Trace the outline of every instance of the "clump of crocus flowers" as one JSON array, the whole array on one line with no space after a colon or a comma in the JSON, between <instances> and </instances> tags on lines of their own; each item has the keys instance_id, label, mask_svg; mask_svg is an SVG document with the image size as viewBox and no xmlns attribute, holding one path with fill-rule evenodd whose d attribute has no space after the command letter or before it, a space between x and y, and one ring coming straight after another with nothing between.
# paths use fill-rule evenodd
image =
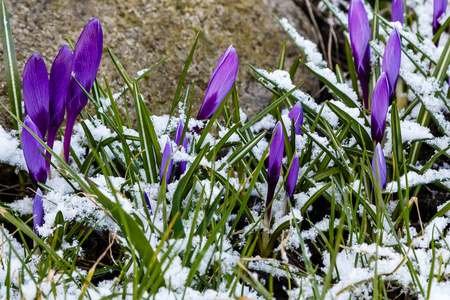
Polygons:
<instances>
[{"instance_id":1,"label":"clump of crocus flowers","mask_svg":"<svg viewBox=\"0 0 450 300\"><path fill-rule=\"evenodd\" d=\"M272 210L271 205L275 192L276 187L281 173L282 163L285 148L283 127L280 121L278 121L273 130L272 135L272 139L269 150L268 169L267 175L268 187L266 201L266 213L264 219L264 224L266 228L270 228L270 224L272 216ZM291 166L287 175L285 187L287 197L292 197L295 187L297 183L299 166L299 156L295 153L293 154ZM299 101L291 109L288 114L289 119L295 127L290 130L295 135L301 134L301 130L300 126L303 125L303 109Z\"/></svg>"},{"instance_id":2,"label":"clump of crocus flowers","mask_svg":"<svg viewBox=\"0 0 450 300\"><path fill-rule=\"evenodd\" d=\"M372 163L372 169L374 177L379 181L381 189L385 189L386 185L386 174L387 176L386 163L381 145L384 137L386 124L386 118L390 101L395 97L395 89L399 74L401 58L401 44L400 37L397 30L394 28L386 44L382 65L382 73L378 79L373 92L371 111L371 126L372 138L375 144L374 153Z\"/></svg>"},{"instance_id":3,"label":"clump of crocus flowers","mask_svg":"<svg viewBox=\"0 0 450 300\"><path fill-rule=\"evenodd\" d=\"M239 60L234 47L230 45L223 54L219 60L214 70L207 88L202 105L197 116L198 120L210 119L232 88L235 82L237 74ZM174 152L171 140L167 139L162 155L160 171L160 184L162 184L164 176L166 177L166 184L169 184L172 176L172 172L174 171L174 178L179 179L186 169L187 161L182 161L178 162L174 165L172 158ZM180 119L176 130L174 140L177 146L182 148L187 152L187 139L184 134L184 122Z\"/></svg>"},{"instance_id":4,"label":"clump of crocus flowers","mask_svg":"<svg viewBox=\"0 0 450 300\"><path fill-rule=\"evenodd\" d=\"M77 42L73 54L66 45L61 48L51 68L49 80L45 63L39 53L32 55L26 63L23 74L23 86L24 102L26 117L24 123L27 127L22 130L22 146L26 163L32 180L36 188L38 181L44 185L50 173L50 163L51 155L47 151L47 163L44 157L44 147L31 133L35 134L40 140L44 141L47 134L47 144L52 150L57 132L63 122L65 113L67 109L67 120L64 141L64 153L66 162L69 162L69 153L70 141L74 123L78 115L87 103L88 97L79 85L80 84L89 93L97 74L101 58L103 45L103 38L101 26L98 19L94 18L86 25ZM44 213L42 199L42 191L38 188L33 205L33 226L36 233L36 227L43 224Z\"/></svg>"},{"instance_id":5,"label":"clump of crocus flowers","mask_svg":"<svg viewBox=\"0 0 450 300\"><path fill-rule=\"evenodd\" d=\"M386 44L381 69L382 74L379 77L374 87L372 97L372 102L369 103L370 50L370 24L363 4L361 0L352 0L350 4L348 16L349 32L354 60L357 74L362 87L364 108L371 109L371 132L374 143L374 153L372 163L372 167L374 178L378 178L382 190L386 187L386 177L387 171L382 146L386 125L386 118L390 101L395 98L395 91L400 69L401 55L401 42L399 34L396 28L394 28ZM398 21L403 25L403 19L404 9L402 0L395 0L392 2L391 15L391 21Z\"/></svg>"}]
</instances>

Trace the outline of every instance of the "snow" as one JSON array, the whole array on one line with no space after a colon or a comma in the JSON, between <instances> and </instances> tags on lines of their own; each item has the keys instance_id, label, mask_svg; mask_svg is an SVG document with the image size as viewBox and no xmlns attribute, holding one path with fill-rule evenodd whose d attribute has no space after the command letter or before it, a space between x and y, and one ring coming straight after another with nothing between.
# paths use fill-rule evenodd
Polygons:
<instances>
[{"instance_id":1,"label":"snow","mask_svg":"<svg viewBox=\"0 0 450 300\"><path fill-rule=\"evenodd\" d=\"M147 69L143 69L137 72L138 77L142 76L144 74L150 70L150 68L145 68Z\"/></svg>"},{"instance_id":2,"label":"snow","mask_svg":"<svg viewBox=\"0 0 450 300\"><path fill-rule=\"evenodd\" d=\"M329 100L330 103L336 106L346 113L353 119L357 122L365 129L368 134L371 132L369 127L368 126L368 120L363 116L361 116L361 109L359 108L351 108L339 101L333 100Z\"/></svg>"},{"instance_id":3,"label":"snow","mask_svg":"<svg viewBox=\"0 0 450 300\"><path fill-rule=\"evenodd\" d=\"M327 63L323 59L322 54L318 50L316 44L306 39L297 32L296 30L289 22L286 18L279 19L279 21L284 30L291 36L295 43L302 51L305 55L307 60L318 66L325 67Z\"/></svg>"},{"instance_id":4,"label":"snow","mask_svg":"<svg viewBox=\"0 0 450 300\"><path fill-rule=\"evenodd\" d=\"M334 72L333 72L329 69L325 67L320 67L313 63L309 62L305 64L319 75L323 77L342 92L350 98L357 107L362 105L359 105L361 104L357 102L357 96L353 89L348 86L347 84L343 83L338 83L337 78Z\"/></svg>"},{"instance_id":5,"label":"snow","mask_svg":"<svg viewBox=\"0 0 450 300\"><path fill-rule=\"evenodd\" d=\"M406 176L402 175L400 178L401 189L406 189L406 178L408 179L408 187L412 187L423 184L435 183L436 182L441 182L450 180L450 169L445 169L437 170L429 169L421 175L413 171L409 171ZM398 185L396 181L388 183L386 187L386 191L393 193L398 192Z\"/></svg>"},{"instance_id":6,"label":"snow","mask_svg":"<svg viewBox=\"0 0 450 300\"><path fill-rule=\"evenodd\" d=\"M22 150L20 148L20 142L17 136L16 132L12 131L13 132L6 132L1 125L0 128L0 163L4 163L13 166L17 167L17 170L27 170L26 164L24 159Z\"/></svg>"},{"instance_id":7,"label":"snow","mask_svg":"<svg viewBox=\"0 0 450 300\"><path fill-rule=\"evenodd\" d=\"M428 128L422 126L415 121L404 120L406 121L400 121L400 126L402 141L402 143L408 143L410 144L415 141L425 141L429 144L432 144L435 139ZM386 157L392 150L392 127L388 126L386 129L386 142L384 146L384 151ZM442 149L446 147L440 148Z\"/></svg>"},{"instance_id":8,"label":"snow","mask_svg":"<svg viewBox=\"0 0 450 300\"><path fill-rule=\"evenodd\" d=\"M400 69L400 76L414 92L418 96L422 103L438 123L439 125L447 135L450 135L450 122L446 120L444 113L448 109L444 103L439 96L435 98L434 94L440 91L440 87L437 79L431 76L426 78L422 74L412 73L404 69Z\"/></svg>"},{"instance_id":9,"label":"snow","mask_svg":"<svg viewBox=\"0 0 450 300\"><path fill-rule=\"evenodd\" d=\"M276 83L277 87L287 92L295 88L295 86L292 82L290 78L290 74L286 71L282 70L277 70L270 72L258 68L258 72L264 77L259 80L266 84L265 78L271 82ZM313 98L309 95L299 90L295 90L292 94L297 100L301 102L302 106L308 106L309 108L317 113L319 113L322 108L322 105L318 105ZM322 112L321 116L327 120L331 126L336 127L338 123L338 117L328 108L330 107L325 106Z\"/></svg>"}]
</instances>

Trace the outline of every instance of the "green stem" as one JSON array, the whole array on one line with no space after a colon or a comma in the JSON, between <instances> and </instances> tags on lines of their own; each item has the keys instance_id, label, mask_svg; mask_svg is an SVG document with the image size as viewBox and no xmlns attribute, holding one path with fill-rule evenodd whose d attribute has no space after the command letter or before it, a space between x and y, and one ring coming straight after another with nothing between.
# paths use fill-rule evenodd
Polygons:
<instances>
[{"instance_id":1,"label":"green stem","mask_svg":"<svg viewBox=\"0 0 450 300\"><path fill-rule=\"evenodd\" d=\"M415 142L412 146L410 152L409 158L408 159L410 164L414 165L417 162L422 143L423 142ZM423 105L419 113L418 122L421 126L428 127L429 123L430 123L431 117L429 113L425 108Z\"/></svg>"}]
</instances>

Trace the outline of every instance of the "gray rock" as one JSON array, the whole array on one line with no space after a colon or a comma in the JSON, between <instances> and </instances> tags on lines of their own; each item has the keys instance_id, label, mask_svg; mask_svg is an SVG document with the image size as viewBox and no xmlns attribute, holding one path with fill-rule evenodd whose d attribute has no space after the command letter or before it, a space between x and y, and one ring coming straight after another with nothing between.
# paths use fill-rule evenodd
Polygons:
<instances>
[{"instance_id":1,"label":"gray rock","mask_svg":"<svg viewBox=\"0 0 450 300\"><path fill-rule=\"evenodd\" d=\"M198 46L188 73L186 82L196 81L193 114L196 114L201 103L214 66L226 48L231 44L235 45L240 61L240 68L238 76L238 87L242 108L252 117L270 103L272 95L251 77L251 71L246 64L250 63L258 67L276 69L283 40L288 40L288 67L299 53L297 47L290 42L288 37L277 23L272 14L288 18L301 34L315 41L315 35L307 17L291 0L218 0L161 0L93 1L47 0L43 1L23 0L10 0L5 2L9 11L20 76L27 58L38 51L45 60L48 70L60 47L67 42L67 37L75 42L87 22L94 17L98 17L102 24L104 35L104 45L111 47L132 78L138 71L150 67L168 54L172 57L140 82L140 89L146 100L152 114L163 114L169 111L179 78L197 32L201 30ZM116 93L124 84L105 50L98 76L100 81L104 76ZM302 89L313 94L319 89L319 83L304 70L300 68L295 83L305 82ZM3 86L0 92L0 101L8 103L3 64L1 64L0 77ZM12 129L12 118L0 110L0 125ZM119 104L124 105L122 99Z\"/></svg>"}]
</instances>

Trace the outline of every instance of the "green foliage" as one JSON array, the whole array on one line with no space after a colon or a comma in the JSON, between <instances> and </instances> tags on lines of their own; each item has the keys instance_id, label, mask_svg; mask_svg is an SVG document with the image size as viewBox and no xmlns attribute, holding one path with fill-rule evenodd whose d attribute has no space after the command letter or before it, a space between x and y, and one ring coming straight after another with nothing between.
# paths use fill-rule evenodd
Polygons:
<instances>
[{"instance_id":1,"label":"green foliage","mask_svg":"<svg viewBox=\"0 0 450 300\"><path fill-rule=\"evenodd\" d=\"M65 196L64 206L79 200L80 206L93 203L96 209L78 216L68 216L58 202L54 204L54 219L41 238L32 231L30 215L15 211L12 203L1 203L0 218L9 229L2 229L3 244L8 253L2 253L2 269L5 274L6 297L16 294L23 296L28 284L36 287L36 297L64 297L95 298L101 293L100 280L115 278L107 283L110 291L109 297L158 298L167 293L177 298L200 296L207 290L215 290L217 297L243 297L252 292L266 299L285 297L284 293L274 291L274 286L281 284L289 297L319 299L368 295L378 298L389 298L388 290L394 288L412 296L431 298L433 287L445 281L449 265L443 256L450 253L446 215L450 210L450 203L445 203L423 221L418 199L422 187L448 192L449 176L427 176L434 172L433 166L450 158L449 124L442 111L433 109L433 104L449 107L442 85L450 62L450 40L438 58L425 51L421 44L425 38L412 33L413 24L406 25L401 33L403 54L412 59L413 71L401 70L396 100L390 106L385 144L388 185L383 191L372 171L374 145L370 136L370 113L362 108L355 68L348 39L344 36L346 65L337 65L334 72L323 65L308 60L311 50L296 40L296 33L276 18L297 45L300 53L291 66L287 66L287 45L283 43L276 71L268 72L248 64L256 80L272 94L272 102L249 121L240 109L238 92L235 85L210 119L206 121L191 119L191 106L198 97L194 92L194 84L185 84L199 39L198 32L180 76L168 117L153 116L146 100L139 92L139 82L144 76L160 67L168 57L163 58L136 78L129 75L110 47L106 49L125 87L114 94L107 79L96 81L88 98L95 109L82 112L78 135L84 138L71 148L72 161L68 164L42 141L38 140L53 157L54 181L40 186L48 203ZM12 110L1 104L14 120L17 128L23 126L21 113L20 82L6 7L2 0L2 33L8 89ZM272 138L269 133L277 120L283 124L286 157L273 201L267 205L267 159ZM159 178L162 156L161 142L173 137L176 125L181 118L185 123L183 137L189 140L188 149L176 148L172 156L175 170L180 161L188 161L186 172L179 178L169 178L169 184ZM377 61L382 58L383 44L393 25L381 15L385 3L376 1L372 23L372 50ZM328 89L327 101L320 103L299 90L303 83L293 83L298 69L312 73ZM417 122L425 127L432 121L439 130L430 136L412 138L403 131L412 124L412 112L417 104L422 104ZM296 136L286 112L297 102L301 102L304 112L302 134ZM285 195L285 186L294 154L299 155L299 175L292 198ZM346 24L338 7L326 0L325 4L347 31ZM418 164L422 143L437 151ZM90 255L97 232L105 235L99 243L100 253ZM425 91L412 80L413 75L431 84L431 88ZM373 63L372 87L380 72L380 64ZM355 280L347 270L364 270L364 277ZM410 92L405 108L397 106L402 94ZM271 204L274 217L272 224L263 221ZM434 37L434 43L449 23L448 19ZM442 148L436 138L447 139L448 145ZM118 100L125 102L125 115L119 109ZM133 105L137 124L132 124L132 109ZM13 270L13 262L18 262L21 268ZM150 197L150 205L146 203L144 192ZM58 191L59 184L70 191ZM412 221L417 210L418 224ZM74 286L78 292L71 295ZM97 130L105 134L99 137Z\"/></svg>"}]
</instances>

